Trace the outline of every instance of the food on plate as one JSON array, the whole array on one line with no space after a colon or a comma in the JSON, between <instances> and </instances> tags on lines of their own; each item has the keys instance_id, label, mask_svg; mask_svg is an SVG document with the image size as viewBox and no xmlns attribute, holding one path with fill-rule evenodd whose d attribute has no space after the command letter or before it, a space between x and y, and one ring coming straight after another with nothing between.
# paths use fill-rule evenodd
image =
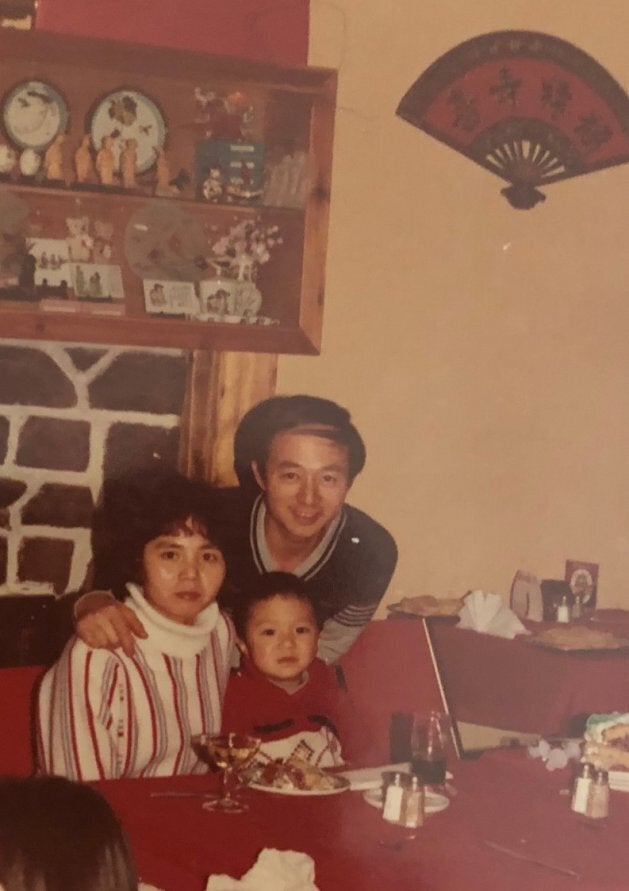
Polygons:
<instances>
[{"instance_id":1,"label":"food on plate","mask_svg":"<svg viewBox=\"0 0 629 891\"><path fill-rule=\"evenodd\" d=\"M618 638L610 632L597 630L578 625L572 625L567 627L554 627L545 629L537 634L534 639L538 642L564 649L616 649L627 646L629 642L625 639Z\"/></svg>"},{"instance_id":2,"label":"food on plate","mask_svg":"<svg viewBox=\"0 0 629 891\"><path fill-rule=\"evenodd\" d=\"M296 756L293 756L285 761L279 761L271 762L262 766L252 780L259 784L282 789L295 789L307 791L324 791L338 788L344 784L344 779L330 774Z\"/></svg>"},{"instance_id":3,"label":"food on plate","mask_svg":"<svg viewBox=\"0 0 629 891\"><path fill-rule=\"evenodd\" d=\"M629 713L616 712L609 714L595 714L589 717L587 721L584 735L585 741L583 760L593 763L595 767L610 771L629 771Z\"/></svg>"},{"instance_id":4,"label":"food on plate","mask_svg":"<svg viewBox=\"0 0 629 891\"><path fill-rule=\"evenodd\" d=\"M395 604L395 608L400 611L425 616L450 616L457 615L463 606L463 598L446 598L440 599L430 595L420 595L413 597L403 597L399 603Z\"/></svg>"}]
</instances>

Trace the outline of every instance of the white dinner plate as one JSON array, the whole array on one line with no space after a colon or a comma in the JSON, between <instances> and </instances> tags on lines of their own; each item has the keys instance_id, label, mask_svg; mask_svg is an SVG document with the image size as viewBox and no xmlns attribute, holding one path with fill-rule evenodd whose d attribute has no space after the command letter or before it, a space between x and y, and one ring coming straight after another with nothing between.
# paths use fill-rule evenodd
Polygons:
<instances>
[{"instance_id":1,"label":"white dinner plate","mask_svg":"<svg viewBox=\"0 0 629 891\"><path fill-rule=\"evenodd\" d=\"M444 810L449 806L450 802L448 797L439 793L426 789L425 792L424 813L430 815ZM382 809L382 790L379 788L365 791L362 796L371 806Z\"/></svg>"},{"instance_id":2,"label":"white dinner plate","mask_svg":"<svg viewBox=\"0 0 629 891\"><path fill-rule=\"evenodd\" d=\"M334 788L328 789L301 789L290 787L277 787L256 782L250 782L247 787L269 793L290 796L306 796L306 797L335 795L347 791L350 787L349 781L339 775L334 778L336 784Z\"/></svg>"}]
</instances>

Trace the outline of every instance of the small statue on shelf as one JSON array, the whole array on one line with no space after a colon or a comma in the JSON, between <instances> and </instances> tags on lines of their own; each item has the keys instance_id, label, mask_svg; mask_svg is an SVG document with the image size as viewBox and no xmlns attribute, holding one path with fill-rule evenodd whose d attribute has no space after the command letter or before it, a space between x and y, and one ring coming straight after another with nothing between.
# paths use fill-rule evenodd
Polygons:
<instances>
[{"instance_id":1,"label":"small statue on shelf","mask_svg":"<svg viewBox=\"0 0 629 891\"><path fill-rule=\"evenodd\" d=\"M202 187L203 197L208 201L212 203L216 203L221 201L224 191L223 174L220 166L215 164L210 169L208 175L204 181Z\"/></svg>"},{"instance_id":2,"label":"small statue on shelf","mask_svg":"<svg viewBox=\"0 0 629 891\"><path fill-rule=\"evenodd\" d=\"M96 176L92 151L92 142L90 134L84 134L75 152L74 157L75 174L77 183L82 184L88 183L95 180Z\"/></svg>"},{"instance_id":3,"label":"small statue on shelf","mask_svg":"<svg viewBox=\"0 0 629 891\"><path fill-rule=\"evenodd\" d=\"M137 164L137 141L134 137L126 139L120 157L120 165L123 188L130 190L137 188L136 172Z\"/></svg>"},{"instance_id":4,"label":"small statue on shelf","mask_svg":"<svg viewBox=\"0 0 629 891\"><path fill-rule=\"evenodd\" d=\"M64 133L59 133L45 151L43 159L44 178L48 181L53 182L65 182L65 160L63 147L66 139Z\"/></svg>"},{"instance_id":5,"label":"small statue on shelf","mask_svg":"<svg viewBox=\"0 0 629 891\"><path fill-rule=\"evenodd\" d=\"M97 151L95 166L101 184L105 186L110 186L114 185L114 158L113 147L114 139L110 134L104 136L101 142L101 148Z\"/></svg>"},{"instance_id":6,"label":"small statue on shelf","mask_svg":"<svg viewBox=\"0 0 629 891\"><path fill-rule=\"evenodd\" d=\"M154 192L155 196L162 197L171 197L176 194L177 190L171 183L171 174L169 161L163 148L160 144L153 148L156 158L156 182Z\"/></svg>"}]
</instances>

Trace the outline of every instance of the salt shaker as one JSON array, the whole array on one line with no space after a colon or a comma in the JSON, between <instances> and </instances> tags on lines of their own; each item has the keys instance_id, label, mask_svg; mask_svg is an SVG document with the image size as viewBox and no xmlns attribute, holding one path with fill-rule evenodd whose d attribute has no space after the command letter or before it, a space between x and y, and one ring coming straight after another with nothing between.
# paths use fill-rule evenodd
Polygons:
<instances>
[{"instance_id":1,"label":"salt shaker","mask_svg":"<svg viewBox=\"0 0 629 891\"><path fill-rule=\"evenodd\" d=\"M564 594L561 599L560 603L557 607L556 618L557 622L562 623L568 623L570 620L570 607L568 601L567 595Z\"/></svg>"},{"instance_id":2,"label":"salt shaker","mask_svg":"<svg viewBox=\"0 0 629 891\"><path fill-rule=\"evenodd\" d=\"M591 818L596 819L606 818L609 813L609 788L608 771L601 769L597 769L589 792L586 815Z\"/></svg>"},{"instance_id":3,"label":"salt shaker","mask_svg":"<svg viewBox=\"0 0 629 891\"><path fill-rule=\"evenodd\" d=\"M571 803L571 808L575 813L587 814L588 802L591 788L593 784L594 776L594 769L592 764L588 763L583 763L580 768L580 772L575 781Z\"/></svg>"},{"instance_id":4,"label":"salt shaker","mask_svg":"<svg viewBox=\"0 0 629 891\"><path fill-rule=\"evenodd\" d=\"M401 822L402 812L402 805L404 790L402 784L402 773L396 772L391 783L386 788L382 815L384 819L390 822L397 823Z\"/></svg>"},{"instance_id":5,"label":"salt shaker","mask_svg":"<svg viewBox=\"0 0 629 891\"><path fill-rule=\"evenodd\" d=\"M424 808L425 796L424 787L420 779L417 775L413 775L411 781L410 787L405 790L403 796L401 824L408 828L416 828L422 826L424 821Z\"/></svg>"}]
</instances>

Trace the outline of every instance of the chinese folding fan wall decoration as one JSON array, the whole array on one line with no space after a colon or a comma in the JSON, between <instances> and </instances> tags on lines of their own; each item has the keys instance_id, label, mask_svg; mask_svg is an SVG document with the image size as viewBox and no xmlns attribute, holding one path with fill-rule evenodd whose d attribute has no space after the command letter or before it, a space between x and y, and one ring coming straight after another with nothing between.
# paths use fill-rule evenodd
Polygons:
<instances>
[{"instance_id":1,"label":"chinese folding fan wall decoration","mask_svg":"<svg viewBox=\"0 0 629 891\"><path fill-rule=\"evenodd\" d=\"M629 95L597 61L570 43L546 34L524 31L504 31L479 36L460 44L435 61L405 93L396 114L510 183L502 192L515 208L528 209L546 198L538 187L629 161Z\"/></svg>"}]
</instances>

